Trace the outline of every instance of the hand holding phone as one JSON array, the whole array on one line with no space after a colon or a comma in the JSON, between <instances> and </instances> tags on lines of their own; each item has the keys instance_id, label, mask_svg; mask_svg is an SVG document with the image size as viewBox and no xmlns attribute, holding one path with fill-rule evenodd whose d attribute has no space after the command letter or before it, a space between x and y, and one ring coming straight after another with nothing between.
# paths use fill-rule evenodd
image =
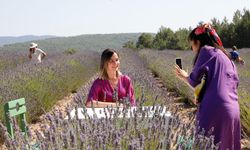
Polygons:
<instances>
[{"instance_id":1,"label":"hand holding phone","mask_svg":"<svg viewBox=\"0 0 250 150\"><path fill-rule=\"evenodd\" d=\"M182 62L181 58L176 58L176 63L180 68L181 70L182 68Z\"/></svg>"}]
</instances>

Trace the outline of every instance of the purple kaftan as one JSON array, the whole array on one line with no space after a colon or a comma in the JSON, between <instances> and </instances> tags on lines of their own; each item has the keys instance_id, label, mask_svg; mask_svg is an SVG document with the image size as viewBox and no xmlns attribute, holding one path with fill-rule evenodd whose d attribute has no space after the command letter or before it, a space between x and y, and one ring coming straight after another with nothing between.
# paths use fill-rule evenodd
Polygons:
<instances>
[{"instance_id":1,"label":"purple kaftan","mask_svg":"<svg viewBox=\"0 0 250 150\"><path fill-rule=\"evenodd\" d=\"M90 90L88 97L87 102L92 100L96 100L104 102L116 102L116 101L113 96L114 96L114 91L115 91L112 87L109 81L107 80L99 79L99 78L95 80ZM128 97L130 101L131 106L135 106L134 88L133 87L132 83L129 77L125 75L120 75L118 81L117 89L118 93L117 92L118 100L122 100L126 97Z\"/></svg>"},{"instance_id":2,"label":"purple kaftan","mask_svg":"<svg viewBox=\"0 0 250 150\"><path fill-rule=\"evenodd\" d=\"M203 46L201 50L191 74L188 79L189 83L194 87L201 82L202 77L206 72L207 76L207 81L206 90L198 111L197 118L199 127L205 129L206 135L208 135L208 131L213 127L213 131L212 133L215 137L215 143L221 142L220 147L221 150L240 150L241 146L240 145L241 132L240 121L240 112L239 108L237 92L237 88L239 83L239 79L236 67L232 61L220 50L210 46Z\"/></svg>"}]
</instances>

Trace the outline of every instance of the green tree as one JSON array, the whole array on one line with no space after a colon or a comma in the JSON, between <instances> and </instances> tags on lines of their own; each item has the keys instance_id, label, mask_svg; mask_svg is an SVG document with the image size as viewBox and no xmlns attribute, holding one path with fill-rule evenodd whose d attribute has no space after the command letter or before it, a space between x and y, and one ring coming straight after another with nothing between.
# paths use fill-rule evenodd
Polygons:
<instances>
[{"instance_id":1,"label":"green tree","mask_svg":"<svg viewBox=\"0 0 250 150\"><path fill-rule=\"evenodd\" d=\"M224 47L228 48L234 46L232 45L236 45L240 48L245 47L250 47L250 41L249 43L250 35L250 11L244 8L243 12L237 10L234 14L232 22L229 22L227 18L225 16L222 21L219 20L215 18L212 18L211 21L212 26L215 28L223 43ZM193 29L189 27L188 29L184 28L174 32L169 28L162 26L161 26L158 32L153 39L152 46L151 43L151 37L147 37L148 35L143 34L140 36L136 45L139 48L154 48L159 50L168 49L189 50L187 49L191 49L187 40L188 35L191 31Z\"/></svg>"},{"instance_id":2,"label":"green tree","mask_svg":"<svg viewBox=\"0 0 250 150\"><path fill-rule=\"evenodd\" d=\"M134 42L129 40L128 42L127 40L127 42L123 44L123 48L125 48L136 49L136 46Z\"/></svg>"},{"instance_id":3,"label":"green tree","mask_svg":"<svg viewBox=\"0 0 250 150\"><path fill-rule=\"evenodd\" d=\"M190 46L188 42L188 36L191 31L185 28L181 29L179 29L179 30L175 32L175 36L177 39L176 49L181 50L189 50L190 48Z\"/></svg>"},{"instance_id":4,"label":"green tree","mask_svg":"<svg viewBox=\"0 0 250 150\"><path fill-rule=\"evenodd\" d=\"M175 49L176 47L177 42L177 38L175 36L173 31L169 28L164 27L162 26L159 30L159 31L156 35L153 41L153 45L155 49L156 48L160 50L167 49Z\"/></svg>"},{"instance_id":5,"label":"green tree","mask_svg":"<svg viewBox=\"0 0 250 150\"><path fill-rule=\"evenodd\" d=\"M223 43L223 46L226 47L232 47L235 43L233 39L235 34L234 26L228 22L228 20L225 16L221 23L219 29L220 27L220 32L218 33Z\"/></svg>"},{"instance_id":6,"label":"green tree","mask_svg":"<svg viewBox=\"0 0 250 150\"><path fill-rule=\"evenodd\" d=\"M250 35L250 11L245 9L243 10L243 14L239 22L236 26L235 31L236 33L235 40L237 43L238 47L250 47L250 41L249 43Z\"/></svg>"},{"instance_id":7,"label":"green tree","mask_svg":"<svg viewBox=\"0 0 250 150\"><path fill-rule=\"evenodd\" d=\"M228 25L223 27L223 29L220 35L221 40L222 40L224 48L225 47L231 47L236 44L236 41L234 40L235 38L235 27L232 23Z\"/></svg>"},{"instance_id":8,"label":"green tree","mask_svg":"<svg viewBox=\"0 0 250 150\"><path fill-rule=\"evenodd\" d=\"M221 30L222 30L220 21L218 19L214 18L212 20L211 18L211 23L212 25L216 30L219 36L220 34L221 36Z\"/></svg>"},{"instance_id":9,"label":"green tree","mask_svg":"<svg viewBox=\"0 0 250 150\"><path fill-rule=\"evenodd\" d=\"M235 25L239 24L241 19L242 15L240 11L241 10L237 10L234 14L233 19L233 24Z\"/></svg>"},{"instance_id":10,"label":"green tree","mask_svg":"<svg viewBox=\"0 0 250 150\"><path fill-rule=\"evenodd\" d=\"M140 49L145 48L152 48L153 38L152 34L146 33L142 33L141 36L140 35L136 44L136 47Z\"/></svg>"}]
</instances>

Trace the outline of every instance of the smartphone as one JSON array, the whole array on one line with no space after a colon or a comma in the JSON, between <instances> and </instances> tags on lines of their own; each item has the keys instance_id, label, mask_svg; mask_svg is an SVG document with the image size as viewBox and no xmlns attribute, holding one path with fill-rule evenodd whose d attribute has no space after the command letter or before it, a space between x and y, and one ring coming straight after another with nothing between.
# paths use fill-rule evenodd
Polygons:
<instances>
[{"instance_id":1,"label":"smartphone","mask_svg":"<svg viewBox=\"0 0 250 150\"><path fill-rule=\"evenodd\" d=\"M181 58L176 58L176 63L182 70L182 62Z\"/></svg>"}]
</instances>

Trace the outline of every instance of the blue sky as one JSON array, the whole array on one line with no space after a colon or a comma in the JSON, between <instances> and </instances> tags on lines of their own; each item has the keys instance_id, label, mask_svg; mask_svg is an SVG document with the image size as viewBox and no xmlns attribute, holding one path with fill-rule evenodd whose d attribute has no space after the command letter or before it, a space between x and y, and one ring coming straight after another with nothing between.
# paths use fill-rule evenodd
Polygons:
<instances>
[{"instance_id":1,"label":"blue sky","mask_svg":"<svg viewBox=\"0 0 250 150\"><path fill-rule=\"evenodd\" d=\"M84 34L88 34L123 33L148 32L157 33L159 28L162 26L169 27L175 31L181 28L195 27L199 21L209 22L214 17L221 20L225 17L231 22L234 12L238 9L242 11L244 7L249 10L250 4L250 0L197 0L0 0L0 36L40 35L74 36Z\"/></svg>"}]
</instances>

